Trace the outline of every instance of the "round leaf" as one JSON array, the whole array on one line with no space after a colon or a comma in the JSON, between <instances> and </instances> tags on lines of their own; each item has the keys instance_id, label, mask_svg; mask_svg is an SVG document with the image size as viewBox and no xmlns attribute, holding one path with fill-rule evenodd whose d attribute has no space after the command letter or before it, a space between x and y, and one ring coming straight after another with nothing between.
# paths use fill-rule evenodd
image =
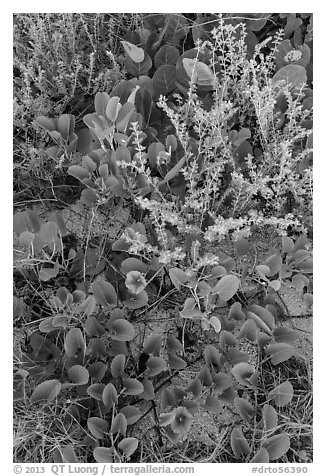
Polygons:
<instances>
[{"instance_id":1,"label":"round leaf","mask_svg":"<svg viewBox=\"0 0 326 476\"><path fill-rule=\"evenodd\" d=\"M148 339L144 347L143 352L147 353L148 354L153 354L154 356L158 356L162 346L163 339L162 335L158 334L152 334Z\"/></svg>"},{"instance_id":2,"label":"round leaf","mask_svg":"<svg viewBox=\"0 0 326 476\"><path fill-rule=\"evenodd\" d=\"M117 354L113 359L111 363L111 372L113 377L116 378L121 377L124 371L125 365L126 360L125 355L121 354Z\"/></svg>"},{"instance_id":3,"label":"round leaf","mask_svg":"<svg viewBox=\"0 0 326 476\"><path fill-rule=\"evenodd\" d=\"M271 361L273 365L277 365L287 360L293 356L294 354L294 348L292 345L282 342L284 343L280 343L270 344L266 349L266 354L271 356Z\"/></svg>"},{"instance_id":4,"label":"round leaf","mask_svg":"<svg viewBox=\"0 0 326 476\"><path fill-rule=\"evenodd\" d=\"M278 70L273 76L272 81L274 84L280 81L285 81L286 84L289 85L291 90L300 89L303 84L307 82L307 76L306 71L304 67L300 65L295 65L291 64L283 67Z\"/></svg>"},{"instance_id":5,"label":"round leaf","mask_svg":"<svg viewBox=\"0 0 326 476\"><path fill-rule=\"evenodd\" d=\"M250 448L248 443L241 429L242 428L234 428L231 433L231 446L234 454L237 459L244 455L244 456L250 453Z\"/></svg>"},{"instance_id":6,"label":"round leaf","mask_svg":"<svg viewBox=\"0 0 326 476\"><path fill-rule=\"evenodd\" d=\"M80 365L74 365L68 369L68 376L72 383L76 385L83 385L88 383L89 378L89 374L88 370L84 367Z\"/></svg>"},{"instance_id":7,"label":"round leaf","mask_svg":"<svg viewBox=\"0 0 326 476\"><path fill-rule=\"evenodd\" d=\"M270 431L275 430L278 424L278 416L276 410L271 405L265 404L264 403L263 410L263 415L262 419L263 427L266 431Z\"/></svg>"},{"instance_id":8,"label":"round leaf","mask_svg":"<svg viewBox=\"0 0 326 476\"><path fill-rule=\"evenodd\" d=\"M146 291L142 291L137 294L134 294L130 293L129 298L124 301L123 302L123 303L127 308L132 309L138 309L146 305L148 301L148 295Z\"/></svg>"},{"instance_id":9,"label":"round leaf","mask_svg":"<svg viewBox=\"0 0 326 476\"><path fill-rule=\"evenodd\" d=\"M110 433L114 434L117 433L121 434L121 435L125 436L127 429L127 421L125 415L121 413L118 413L114 418L111 425Z\"/></svg>"},{"instance_id":10,"label":"round leaf","mask_svg":"<svg viewBox=\"0 0 326 476\"><path fill-rule=\"evenodd\" d=\"M180 290L182 284L184 284L188 279L184 271L178 268L170 268L169 271L169 276L173 284L176 288L178 290Z\"/></svg>"},{"instance_id":11,"label":"round leaf","mask_svg":"<svg viewBox=\"0 0 326 476\"><path fill-rule=\"evenodd\" d=\"M178 49L174 46L167 44L165 44L158 50L155 56L154 61L155 65L157 69L161 66L164 65L176 65L177 62L180 56Z\"/></svg>"},{"instance_id":12,"label":"round leaf","mask_svg":"<svg viewBox=\"0 0 326 476\"><path fill-rule=\"evenodd\" d=\"M212 85L214 80L214 76L213 72L208 65L204 63L199 61L195 58L183 58L182 63L185 70L189 78L193 80L196 84L208 86Z\"/></svg>"},{"instance_id":13,"label":"round leaf","mask_svg":"<svg viewBox=\"0 0 326 476\"><path fill-rule=\"evenodd\" d=\"M113 384L109 383L104 387L102 395L102 400L104 404L107 408L110 408L114 405L112 404L117 405L118 401L118 397L117 392Z\"/></svg>"},{"instance_id":14,"label":"round leaf","mask_svg":"<svg viewBox=\"0 0 326 476\"><path fill-rule=\"evenodd\" d=\"M121 41L121 43L126 53L132 61L136 63L140 63L144 60L145 56L144 50L142 48L138 47L133 44L126 41Z\"/></svg>"},{"instance_id":15,"label":"round leaf","mask_svg":"<svg viewBox=\"0 0 326 476\"><path fill-rule=\"evenodd\" d=\"M102 396L105 385L101 383L97 383L90 385L87 389L87 394L93 398L99 401L103 400L102 399Z\"/></svg>"},{"instance_id":16,"label":"round leaf","mask_svg":"<svg viewBox=\"0 0 326 476\"><path fill-rule=\"evenodd\" d=\"M78 165L73 165L68 168L68 173L72 176L76 178L81 181L82 180L90 177L90 172L83 167Z\"/></svg>"},{"instance_id":17,"label":"round leaf","mask_svg":"<svg viewBox=\"0 0 326 476\"><path fill-rule=\"evenodd\" d=\"M284 433L281 434L277 435L276 435L266 440L266 441L263 446L268 450L269 456L270 461L274 461L282 457L289 449L291 444L290 439L288 435Z\"/></svg>"},{"instance_id":18,"label":"round leaf","mask_svg":"<svg viewBox=\"0 0 326 476\"><path fill-rule=\"evenodd\" d=\"M113 446L109 448L103 447L98 447L93 450L93 454L94 458L97 463L112 463L113 461L114 452L114 448Z\"/></svg>"},{"instance_id":19,"label":"round leaf","mask_svg":"<svg viewBox=\"0 0 326 476\"><path fill-rule=\"evenodd\" d=\"M292 399L294 392L293 386L292 385L290 381L286 381L281 384L268 393L268 400L273 400L275 404L279 407L282 407L288 404Z\"/></svg>"},{"instance_id":20,"label":"round leaf","mask_svg":"<svg viewBox=\"0 0 326 476\"><path fill-rule=\"evenodd\" d=\"M125 378L123 381L124 390L123 393L127 395L137 395L141 394L144 390L144 388L142 384L137 379L131 378Z\"/></svg>"},{"instance_id":21,"label":"round leaf","mask_svg":"<svg viewBox=\"0 0 326 476\"><path fill-rule=\"evenodd\" d=\"M89 417L87 421L87 426L89 430L94 437L98 439L103 439L105 430L108 428L108 423L107 421L97 417Z\"/></svg>"},{"instance_id":22,"label":"round leaf","mask_svg":"<svg viewBox=\"0 0 326 476\"><path fill-rule=\"evenodd\" d=\"M227 301L233 297L237 291L240 285L240 281L238 277L234 275L224 275L219 281L213 288L212 290L212 294L218 294L220 298L224 301Z\"/></svg>"},{"instance_id":23,"label":"round leaf","mask_svg":"<svg viewBox=\"0 0 326 476\"><path fill-rule=\"evenodd\" d=\"M117 319L111 323L110 324L110 337L115 340L120 341L131 341L135 336L135 330L132 324L127 321L128 320L122 319Z\"/></svg>"},{"instance_id":24,"label":"round leaf","mask_svg":"<svg viewBox=\"0 0 326 476\"><path fill-rule=\"evenodd\" d=\"M62 385L58 380L52 379L54 380L48 380L38 385L33 392L30 398L30 403L34 403L42 401L48 403L52 402L56 398L59 393L61 389Z\"/></svg>"},{"instance_id":25,"label":"round leaf","mask_svg":"<svg viewBox=\"0 0 326 476\"><path fill-rule=\"evenodd\" d=\"M126 438L119 442L118 447L123 453L124 458L128 458L136 451L139 442L137 438L129 437L130 438Z\"/></svg>"},{"instance_id":26,"label":"round leaf","mask_svg":"<svg viewBox=\"0 0 326 476\"><path fill-rule=\"evenodd\" d=\"M141 412L137 407L133 406L125 406L119 411L126 417L127 423L127 425L131 425L137 422L141 416Z\"/></svg>"},{"instance_id":27,"label":"round leaf","mask_svg":"<svg viewBox=\"0 0 326 476\"><path fill-rule=\"evenodd\" d=\"M147 375L150 376L154 376L158 375L163 371L166 369L166 364L165 360L161 357L151 357L147 360L146 365L148 370L147 371Z\"/></svg>"},{"instance_id":28,"label":"round leaf","mask_svg":"<svg viewBox=\"0 0 326 476\"><path fill-rule=\"evenodd\" d=\"M65 351L67 356L72 358L77 356L80 352L84 354L86 349L86 343L84 339L83 335L80 329L78 328L73 328L68 331L68 332L65 338L64 345Z\"/></svg>"},{"instance_id":29,"label":"round leaf","mask_svg":"<svg viewBox=\"0 0 326 476\"><path fill-rule=\"evenodd\" d=\"M250 463L269 463L269 455L268 451L264 448L262 447L254 456L251 460Z\"/></svg>"},{"instance_id":30,"label":"round leaf","mask_svg":"<svg viewBox=\"0 0 326 476\"><path fill-rule=\"evenodd\" d=\"M176 85L176 67L173 65L163 65L158 68L154 74L153 79L153 85L154 91L156 95L167 95L175 89Z\"/></svg>"},{"instance_id":31,"label":"round leaf","mask_svg":"<svg viewBox=\"0 0 326 476\"><path fill-rule=\"evenodd\" d=\"M244 399L245 398L236 397L234 400L234 404L236 409L240 415L243 419L250 423L255 413L255 411L253 407L248 400Z\"/></svg>"},{"instance_id":32,"label":"round leaf","mask_svg":"<svg viewBox=\"0 0 326 476\"><path fill-rule=\"evenodd\" d=\"M142 261L138 259L134 258L126 258L121 264L120 268L121 272L125 275L132 271L137 271L142 273L146 273L148 270L148 266Z\"/></svg>"},{"instance_id":33,"label":"round leaf","mask_svg":"<svg viewBox=\"0 0 326 476\"><path fill-rule=\"evenodd\" d=\"M98 280L93 284L92 288L94 295L96 299L99 304L105 307L109 304L115 304L116 306L117 301L117 297L116 292L112 284L106 281L102 280Z\"/></svg>"}]
</instances>

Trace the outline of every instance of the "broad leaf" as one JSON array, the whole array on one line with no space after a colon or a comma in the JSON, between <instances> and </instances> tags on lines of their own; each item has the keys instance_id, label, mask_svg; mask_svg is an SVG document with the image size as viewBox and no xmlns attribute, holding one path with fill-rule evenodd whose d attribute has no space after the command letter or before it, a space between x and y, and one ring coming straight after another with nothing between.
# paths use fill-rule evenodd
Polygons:
<instances>
[{"instance_id":1,"label":"broad leaf","mask_svg":"<svg viewBox=\"0 0 326 476\"><path fill-rule=\"evenodd\" d=\"M282 257L278 254L274 254L270 256L265 260L264 265L269 267L270 272L266 275L270 277L271 277L278 273L281 269L282 263Z\"/></svg>"},{"instance_id":2,"label":"broad leaf","mask_svg":"<svg viewBox=\"0 0 326 476\"><path fill-rule=\"evenodd\" d=\"M118 447L122 452L125 458L129 458L136 450L138 446L139 440L136 438L131 437L123 439L119 442Z\"/></svg>"},{"instance_id":3,"label":"broad leaf","mask_svg":"<svg viewBox=\"0 0 326 476\"><path fill-rule=\"evenodd\" d=\"M112 463L113 461L114 453L115 451L113 446L109 448L103 447L97 447L93 450L93 454L94 458L97 463Z\"/></svg>"},{"instance_id":4,"label":"broad leaf","mask_svg":"<svg viewBox=\"0 0 326 476\"><path fill-rule=\"evenodd\" d=\"M152 334L147 340L143 350L145 353L154 355L155 356L159 356L160 351L162 346L163 338L163 336L159 334Z\"/></svg>"},{"instance_id":5,"label":"broad leaf","mask_svg":"<svg viewBox=\"0 0 326 476\"><path fill-rule=\"evenodd\" d=\"M116 96L112 97L111 97L106 107L105 111L105 115L108 120L114 123L118 116L120 110L122 106L120 102L120 97Z\"/></svg>"},{"instance_id":6,"label":"broad leaf","mask_svg":"<svg viewBox=\"0 0 326 476\"><path fill-rule=\"evenodd\" d=\"M157 97L159 94L166 95L173 91L176 86L176 67L173 65L161 65L155 72L153 78L153 85L154 91Z\"/></svg>"},{"instance_id":7,"label":"broad leaf","mask_svg":"<svg viewBox=\"0 0 326 476\"><path fill-rule=\"evenodd\" d=\"M269 463L269 454L265 447L264 449L263 446L254 456L251 460L250 463Z\"/></svg>"},{"instance_id":8,"label":"broad leaf","mask_svg":"<svg viewBox=\"0 0 326 476\"><path fill-rule=\"evenodd\" d=\"M289 86L291 90L300 90L303 84L307 82L307 76L306 71L304 67L300 65L295 65L291 64L283 67L278 70L273 76L272 81L274 84L280 81L285 81L285 84Z\"/></svg>"},{"instance_id":9,"label":"broad leaf","mask_svg":"<svg viewBox=\"0 0 326 476\"><path fill-rule=\"evenodd\" d=\"M86 343L84 339L84 337L80 329L78 328L71 328L68 332L65 338L64 345L65 351L67 356L72 358L75 357L81 353L84 354L86 349Z\"/></svg>"},{"instance_id":10,"label":"broad leaf","mask_svg":"<svg viewBox=\"0 0 326 476\"><path fill-rule=\"evenodd\" d=\"M110 366L111 370L111 373L114 378L117 378L123 375L125 366L126 359L125 355L121 354L117 354L113 359Z\"/></svg>"},{"instance_id":11,"label":"broad leaf","mask_svg":"<svg viewBox=\"0 0 326 476\"><path fill-rule=\"evenodd\" d=\"M126 41L121 41L121 43L126 53L132 61L136 63L140 63L144 60L145 56L144 50L142 48L138 47L135 45Z\"/></svg>"},{"instance_id":12,"label":"broad leaf","mask_svg":"<svg viewBox=\"0 0 326 476\"><path fill-rule=\"evenodd\" d=\"M238 277L234 275L224 275L219 281L213 288L212 290L212 294L218 294L220 298L224 301L227 301L233 297L236 293L240 285L240 281Z\"/></svg>"},{"instance_id":13,"label":"broad leaf","mask_svg":"<svg viewBox=\"0 0 326 476\"><path fill-rule=\"evenodd\" d=\"M109 409L111 409L113 405L117 405L118 403L118 397L117 392L113 384L109 383L104 387L102 395L102 400L105 406Z\"/></svg>"},{"instance_id":14,"label":"broad leaf","mask_svg":"<svg viewBox=\"0 0 326 476\"><path fill-rule=\"evenodd\" d=\"M182 63L185 70L189 78L199 85L210 86L212 85L214 80L214 76L213 72L209 66L204 63L191 58L183 58Z\"/></svg>"},{"instance_id":15,"label":"broad leaf","mask_svg":"<svg viewBox=\"0 0 326 476\"><path fill-rule=\"evenodd\" d=\"M73 165L68 168L68 173L72 176L76 178L81 181L86 178L89 178L90 176L90 172L83 167L78 165Z\"/></svg>"},{"instance_id":16,"label":"broad leaf","mask_svg":"<svg viewBox=\"0 0 326 476\"><path fill-rule=\"evenodd\" d=\"M216 347L211 344L209 344L205 346L204 353L205 361L207 366L213 365L220 369L221 363L221 356L219 352L216 348Z\"/></svg>"},{"instance_id":17,"label":"broad leaf","mask_svg":"<svg viewBox=\"0 0 326 476\"><path fill-rule=\"evenodd\" d=\"M208 394L205 400L203 407L206 410L214 413L217 415L219 415L222 409L222 406L220 402L217 398L212 395Z\"/></svg>"},{"instance_id":18,"label":"broad leaf","mask_svg":"<svg viewBox=\"0 0 326 476\"><path fill-rule=\"evenodd\" d=\"M275 430L278 424L278 416L276 410L272 406L268 404L264 404L263 409L263 414L261 422L259 422L258 427L263 429L268 432Z\"/></svg>"},{"instance_id":19,"label":"broad leaf","mask_svg":"<svg viewBox=\"0 0 326 476\"><path fill-rule=\"evenodd\" d=\"M125 415L121 413L118 413L114 418L111 425L110 433L114 434L118 433L124 436L126 435L127 427L127 421Z\"/></svg>"},{"instance_id":20,"label":"broad leaf","mask_svg":"<svg viewBox=\"0 0 326 476\"><path fill-rule=\"evenodd\" d=\"M187 365L187 363L180 357L173 353L169 352L168 355L168 364L170 368L171 369L176 370L180 370L184 369Z\"/></svg>"},{"instance_id":21,"label":"broad leaf","mask_svg":"<svg viewBox=\"0 0 326 476\"><path fill-rule=\"evenodd\" d=\"M104 433L108 428L108 422L105 420L98 417L89 417L87 421L87 426L89 430L94 437L98 439L103 439L104 437Z\"/></svg>"},{"instance_id":22,"label":"broad leaf","mask_svg":"<svg viewBox=\"0 0 326 476\"><path fill-rule=\"evenodd\" d=\"M165 370L167 366L165 360L161 357L151 357L147 360L146 364L147 368L147 375L152 377L158 375Z\"/></svg>"},{"instance_id":23,"label":"broad leaf","mask_svg":"<svg viewBox=\"0 0 326 476\"><path fill-rule=\"evenodd\" d=\"M255 413L255 410L248 400L243 398L237 397L234 400L234 404L236 409L240 415L243 419L250 423Z\"/></svg>"},{"instance_id":24,"label":"broad leaf","mask_svg":"<svg viewBox=\"0 0 326 476\"><path fill-rule=\"evenodd\" d=\"M248 442L245 437L240 427L236 428L234 428L231 433L231 446L234 454L237 459L244 456L248 455L250 452L250 448Z\"/></svg>"},{"instance_id":25,"label":"broad leaf","mask_svg":"<svg viewBox=\"0 0 326 476\"><path fill-rule=\"evenodd\" d=\"M121 272L125 275L129 272L134 271L138 271L142 273L146 273L148 271L149 267L144 262L139 259L133 258L126 258L121 264L120 268Z\"/></svg>"},{"instance_id":26,"label":"broad leaf","mask_svg":"<svg viewBox=\"0 0 326 476\"><path fill-rule=\"evenodd\" d=\"M136 379L132 378L125 378L123 381L123 386L124 388L123 393L127 395L137 395L141 394L144 390L142 383Z\"/></svg>"},{"instance_id":27,"label":"broad leaf","mask_svg":"<svg viewBox=\"0 0 326 476\"><path fill-rule=\"evenodd\" d=\"M168 45L170 44L165 44L158 50L155 56L154 61L155 65L157 69L161 66L164 65L176 65L177 62L180 56L178 49L174 46Z\"/></svg>"},{"instance_id":28,"label":"broad leaf","mask_svg":"<svg viewBox=\"0 0 326 476\"><path fill-rule=\"evenodd\" d=\"M117 303L117 297L116 292L112 284L106 281L102 280L99 280L94 283L92 287L93 293L96 299L99 304L105 307L109 304L113 304L116 305Z\"/></svg>"},{"instance_id":29,"label":"broad leaf","mask_svg":"<svg viewBox=\"0 0 326 476\"><path fill-rule=\"evenodd\" d=\"M275 328L273 333L275 342L278 343L283 343L292 344L296 342L299 337L299 332L293 329L288 328L284 326L280 326L280 327Z\"/></svg>"},{"instance_id":30,"label":"broad leaf","mask_svg":"<svg viewBox=\"0 0 326 476\"><path fill-rule=\"evenodd\" d=\"M102 396L105 385L101 383L97 383L90 385L87 389L87 394L93 398L99 401L103 400L102 399Z\"/></svg>"},{"instance_id":31,"label":"broad leaf","mask_svg":"<svg viewBox=\"0 0 326 476\"><path fill-rule=\"evenodd\" d=\"M88 383L89 379L89 373L87 369L83 366L79 365L74 365L68 369L68 376L72 383L76 385L83 385Z\"/></svg>"},{"instance_id":32,"label":"broad leaf","mask_svg":"<svg viewBox=\"0 0 326 476\"><path fill-rule=\"evenodd\" d=\"M141 411L135 406L126 406L122 408L121 408L120 412L125 416L127 421L127 425L132 425L138 421L141 416Z\"/></svg>"},{"instance_id":33,"label":"broad leaf","mask_svg":"<svg viewBox=\"0 0 326 476\"><path fill-rule=\"evenodd\" d=\"M271 361L273 365L277 365L287 360L293 356L295 351L293 346L289 344L282 342L284 343L280 343L270 344L266 349L265 353L271 357Z\"/></svg>"},{"instance_id":34,"label":"broad leaf","mask_svg":"<svg viewBox=\"0 0 326 476\"><path fill-rule=\"evenodd\" d=\"M288 435L284 433L280 434L267 439L263 445L267 450L269 454L269 457L270 461L274 461L282 457L289 449L291 444L290 439Z\"/></svg>"},{"instance_id":35,"label":"broad leaf","mask_svg":"<svg viewBox=\"0 0 326 476\"><path fill-rule=\"evenodd\" d=\"M54 380L48 380L38 385L33 392L30 398L30 403L42 402L51 403L58 395L61 389L62 385L58 380L52 379Z\"/></svg>"},{"instance_id":36,"label":"broad leaf","mask_svg":"<svg viewBox=\"0 0 326 476\"><path fill-rule=\"evenodd\" d=\"M184 271L178 268L170 268L169 271L169 275L172 282L178 291L179 290L180 290L182 284L184 284L188 279Z\"/></svg>"},{"instance_id":37,"label":"broad leaf","mask_svg":"<svg viewBox=\"0 0 326 476\"><path fill-rule=\"evenodd\" d=\"M275 404L279 407L282 407L286 405L291 401L293 397L294 391L293 387L290 381L286 381L281 384L268 393L268 400L273 400Z\"/></svg>"},{"instance_id":38,"label":"broad leaf","mask_svg":"<svg viewBox=\"0 0 326 476\"><path fill-rule=\"evenodd\" d=\"M122 319L117 319L110 323L110 334L109 334L112 339L119 341L131 341L135 336L135 330L132 324L127 321L128 320Z\"/></svg>"},{"instance_id":39,"label":"broad leaf","mask_svg":"<svg viewBox=\"0 0 326 476\"><path fill-rule=\"evenodd\" d=\"M146 291L142 291L137 294L130 293L128 298L127 299L123 301L124 306L125 306L129 309L138 309L146 305L148 301L148 295Z\"/></svg>"}]
</instances>

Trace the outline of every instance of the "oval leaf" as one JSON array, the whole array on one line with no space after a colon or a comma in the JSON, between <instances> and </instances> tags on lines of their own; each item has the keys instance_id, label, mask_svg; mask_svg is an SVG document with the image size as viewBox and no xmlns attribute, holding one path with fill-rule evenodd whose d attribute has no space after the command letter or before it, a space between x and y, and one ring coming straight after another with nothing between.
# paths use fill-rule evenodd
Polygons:
<instances>
[{"instance_id":1,"label":"oval leaf","mask_svg":"<svg viewBox=\"0 0 326 476\"><path fill-rule=\"evenodd\" d=\"M87 421L87 426L89 430L94 437L98 439L103 439L105 430L108 428L108 423L107 421L97 417L89 417Z\"/></svg>"},{"instance_id":2,"label":"oval leaf","mask_svg":"<svg viewBox=\"0 0 326 476\"><path fill-rule=\"evenodd\" d=\"M279 407L282 407L288 404L292 399L294 392L294 391L293 387L290 381L286 381L281 384L272 390L268 395L268 400L273 400L275 404Z\"/></svg>"},{"instance_id":3,"label":"oval leaf","mask_svg":"<svg viewBox=\"0 0 326 476\"><path fill-rule=\"evenodd\" d=\"M274 461L282 457L289 450L290 446L290 439L288 435L284 433L282 434L276 435L266 440L266 441L263 446L265 447L269 454L269 457L270 461Z\"/></svg>"},{"instance_id":4,"label":"oval leaf","mask_svg":"<svg viewBox=\"0 0 326 476\"><path fill-rule=\"evenodd\" d=\"M150 376L155 376L159 374L167 368L165 360L161 357L151 357L147 360L146 364L147 368L147 375Z\"/></svg>"},{"instance_id":5,"label":"oval leaf","mask_svg":"<svg viewBox=\"0 0 326 476\"><path fill-rule=\"evenodd\" d=\"M231 446L234 454L237 459L250 453L250 448L248 443L241 429L242 428L234 428L231 433Z\"/></svg>"},{"instance_id":6,"label":"oval leaf","mask_svg":"<svg viewBox=\"0 0 326 476\"><path fill-rule=\"evenodd\" d=\"M109 304L113 304L116 305L117 303L117 297L116 292L112 284L106 281L102 280L99 280L94 283L92 287L93 293L96 299L99 304L105 307Z\"/></svg>"},{"instance_id":7,"label":"oval leaf","mask_svg":"<svg viewBox=\"0 0 326 476\"><path fill-rule=\"evenodd\" d=\"M273 365L277 365L287 360L293 356L295 351L293 346L289 344L282 342L284 343L280 343L270 344L266 349L266 354L270 356L271 357L271 361Z\"/></svg>"},{"instance_id":8,"label":"oval leaf","mask_svg":"<svg viewBox=\"0 0 326 476\"><path fill-rule=\"evenodd\" d=\"M227 301L233 297L236 293L240 285L240 280L237 276L233 275L224 275L219 281L213 288L212 290L212 294L218 294L220 298L224 301Z\"/></svg>"},{"instance_id":9,"label":"oval leaf","mask_svg":"<svg viewBox=\"0 0 326 476\"><path fill-rule=\"evenodd\" d=\"M304 67L300 65L296 65L290 64L292 65L287 65L279 69L273 76L272 81L274 84L280 81L284 81L290 88L292 90L301 88L303 84L307 82L307 76L306 71Z\"/></svg>"},{"instance_id":10,"label":"oval leaf","mask_svg":"<svg viewBox=\"0 0 326 476\"><path fill-rule=\"evenodd\" d=\"M48 380L38 385L33 392L30 398L30 403L35 403L40 401L48 403L52 402L57 396L61 390L62 384L58 380L52 379L54 380Z\"/></svg>"},{"instance_id":11,"label":"oval leaf","mask_svg":"<svg viewBox=\"0 0 326 476\"><path fill-rule=\"evenodd\" d=\"M113 405L117 405L118 403L118 397L117 392L113 384L109 383L104 387L102 395L102 400L104 404L108 409L112 407Z\"/></svg>"},{"instance_id":12,"label":"oval leaf","mask_svg":"<svg viewBox=\"0 0 326 476\"><path fill-rule=\"evenodd\" d=\"M185 272L182 270L178 268L170 268L169 271L169 276L173 284L176 288L178 290L180 290L182 284L184 284L188 279Z\"/></svg>"},{"instance_id":13,"label":"oval leaf","mask_svg":"<svg viewBox=\"0 0 326 476\"><path fill-rule=\"evenodd\" d=\"M114 418L111 425L110 433L114 434L118 433L124 436L126 435L127 427L127 421L125 415L121 413L118 413Z\"/></svg>"},{"instance_id":14,"label":"oval leaf","mask_svg":"<svg viewBox=\"0 0 326 476\"><path fill-rule=\"evenodd\" d=\"M214 76L213 72L208 65L202 62L196 60L196 58L183 58L182 63L185 70L189 78L193 80L196 84L202 85L209 86L213 84Z\"/></svg>"},{"instance_id":15,"label":"oval leaf","mask_svg":"<svg viewBox=\"0 0 326 476\"><path fill-rule=\"evenodd\" d=\"M127 378L123 380L123 384L124 388L123 393L127 395L137 395L141 394L144 390L144 388L142 384L137 379L131 378Z\"/></svg>"},{"instance_id":16,"label":"oval leaf","mask_svg":"<svg viewBox=\"0 0 326 476\"><path fill-rule=\"evenodd\" d=\"M65 338L64 345L65 351L67 356L72 358L77 356L81 353L84 354L86 349L86 343L84 339L84 337L80 329L78 328L73 328L68 331L68 332Z\"/></svg>"},{"instance_id":17,"label":"oval leaf","mask_svg":"<svg viewBox=\"0 0 326 476\"><path fill-rule=\"evenodd\" d=\"M250 423L255 413L255 411L253 407L248 400L244 399L245 398L236 397L234 400L234 404L236 409L240 415L243 419Z\"/></svg>"},{"instance_id":18,"label":"oval leaf","mask_svg":"<svg viewBox=\"0 0 326 476\"><path fill-rule=\"evenodd\" d=\"M136 451L139 442L137 438L129 437L130 438L126 438L119 442L118 447L123 453L124 458L128 458Z\"/></svg>"},{"instance_id":19,"label":"oval leaf","mask_svg":"<svg viewBox=\"0 0 326 476\"><path fill-rule=\"evenodd\" d=\"M161 66L164 65L176 65L177 62L180 56L178 49L174 46L167 44L165 44L158 50L155 56L154 61L155 65L157 69Z\"/></svg>"},{"instance_id":20,"label":"oval leaf","mask_svg":"<svg viewBox=\"0 0 326 476\"><path fill-rule=\"evenodd\" d=\"M68 369L68 376L72 383L76 385L83 385L88 383L89 379L89 373L87 369L83 366L79 365L74 365Z\"/></svg>"},{"instance_id":21,"label":"oval leaf","mask_svg":"<svg viewBox=\"0 0 326 476\"><path fill-rule=\"evenodd\" d=\"M135 330L132 324L127 321L128 320L122 319L117 319L111 323L110 324L110 337L115 340L120 341L131 341L135 336Z\"/></svg>"},{"instance_id":22,"label":"oval leaf","mask_svg":"<svg viewBox=\"0 0 326 476\"><path fill-rule=\"evenodd\" d=\"M264 449L263 446L254 456L251 460L250 463L269 463L269 454L265 447Z\"/></svg>"},{"instance_id":23,"label":"oval leaf","mask_svg":"<svg viewBox=\"0 0 326 476\"><path fill-rule=\"evenodd\" d=\"M126 360L125 355L121 354L117 354L113 359L111 363L111 373L114 378L117 378L123 375Z\"/></svg>"},{"instance_id":24,"label":"oval leaf","mask_svg":"<svg viewBox=\"0 0 326 476\"><path fill-rule=\"evenodd\" d=\"M128 426L129 425L131 425L137 422L141 416L141 412L140 411L137 407L133 406L124 406L120 411L126 418Z\"/></svg>"},{"instance_id":25,"label":"oval leaf","mask_svg":"<svg viewBox=\"0 0 326 476\"><path fill-rule=\"evenodd\" d=\"M173 65L161 65L156 71L153 77L153 86L155 95L167 95L175 89L176 85L176 67Z\"/></svg>"},{"instance_id":26,"label":"oval leaf","mask_svg":"<svg viewBox=\"0 0 326 476\"><path fill-rule=\"evenodd\" d=\"M132 61L136 63L140 63L144 60L145 56L144 50L142 48L138 47L133 44L126 41L121 41L121 43L126 53Z\"/></svg>"},{"instance_id":27,"label":"oval leaf","mask_svg":"<svg viewBox=\"0 0 326 476\"><path fill-rule=\"evenodd\" d=\"M113 446L109 448L103 447L98 447L93 450L93 454L94 458L97 463L111 463L113 462L114 448Z\"/></svg>"}]
</instances>

